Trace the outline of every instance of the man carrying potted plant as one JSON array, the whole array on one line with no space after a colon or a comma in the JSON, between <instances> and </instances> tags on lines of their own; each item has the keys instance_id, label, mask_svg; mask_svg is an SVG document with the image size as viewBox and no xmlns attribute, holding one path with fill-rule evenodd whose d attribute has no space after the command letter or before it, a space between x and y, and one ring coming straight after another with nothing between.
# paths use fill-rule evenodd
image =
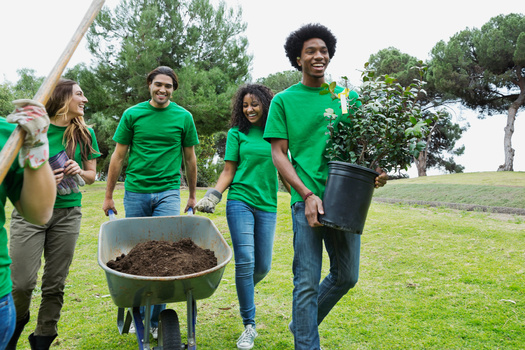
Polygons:
<instances>
[{"instance_id":1,"label":"man carrying potted plant","mask_svg":"<svg viewBox=\"0 0 525 350\"><path fill-rule=\"evenodd\" d=\"M323 226L318 219L318 214L324 214L322 198L328 173L328 160L325 156L327 122L324 116L326 108L330 107L340 115L341 111L337 101L326 95L319 94L325 81L325 72L330 60L334 56L337 40L328 28L319 24L308 24L291 33L288 37L284 47L291 64L302 73L302 81L275 96L271 104L264 138L271 142L274 165L292 187L291 203L294 232L294 259L293 263L294 283L292 321L289 326L294 336L295 349L320 349L318 326L342 297L357 283L360 257L360 235ZM330 259L330 272L320 284L323 249L323 240ZM377 169L380 174L375 180L375 187L384 186L388 176L381 169ZM358 94L353 91L349 92L349 99L358 99ZM336 93L343 92L342 88L336 87ZM290 151L291 161L287 158Z\"/></svg>"}]
</instances>

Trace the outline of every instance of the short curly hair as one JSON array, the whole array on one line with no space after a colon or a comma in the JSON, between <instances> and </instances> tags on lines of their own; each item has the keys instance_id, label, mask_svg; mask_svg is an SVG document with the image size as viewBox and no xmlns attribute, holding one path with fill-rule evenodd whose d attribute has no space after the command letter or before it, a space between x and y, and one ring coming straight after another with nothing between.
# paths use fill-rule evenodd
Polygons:
<instances>
[{"instance_id":1,"label":"short curly hair","mask_svg":"<svg viewBox=\"0 0 525 350\"><path fill-rule=\"evenodd\" d=\"M246 117L243 111L243 100L246 95L249 94L255 97L260 102L262 109L262 125L264 130L271 101L274 95L271 89L263 85L257 84L247 84L240 86L232 100L232 113L230 123L230 127L238 126L240 132L248 134L251 124L249 120Z\"/></svg>"},{"instance_id":2,"label":"short curly hair","mask_svg":"<svg viewBox=\"0 0 525 350\"><path fill-rule=\"evenodd\" d=\"M318 23L308 24L303 26L289 35L284 45L286 55L293 67L302 72L302 67L299 66L297 62L297 57L300 57L303 47L304 42L313 38L318 38L324 41L328 49L330 60L335 54L337 39L328 28Z\"/></svg>"}]
</instances>

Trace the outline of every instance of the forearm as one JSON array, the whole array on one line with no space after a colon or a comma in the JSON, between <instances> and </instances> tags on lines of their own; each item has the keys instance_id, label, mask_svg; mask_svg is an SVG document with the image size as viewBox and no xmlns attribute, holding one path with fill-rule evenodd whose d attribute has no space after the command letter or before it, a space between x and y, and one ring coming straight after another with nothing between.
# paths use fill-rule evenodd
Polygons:
<instances>
[{"instance_id":1,"label":"forearm","mask_svg":"<svg viewBox=\"0 0 525 350\"><path fill-rule=\"evenodd\" d=\"M85 183L89 185L94 183L96 178L96 161L97 160L93 159L88 161L83 162L83 168L85 169L81 169L80 174L80 175L85 182Z\"/></svg>"},{"instance_id":2,"label":"forearm","mask_svg":"<svg viewBox=\"0 0 525 350\"><path fill-rule=\"evenodd\" d=\"M54 176L49 163L46 162L43 166L35 170L27 166L24 170L24 177L20 200L17 205L17 209L26 220L32 223L42 225L46 223L52 216L54 203L56 198L56 185Z\"/></svg>"},{"instance_id":3,"label":"forearm","mask_svg":"<svg viewBox=\"0 0 525 350\"><path fill-rule=\"evenodd\" d=\"M235 162L230 161L226 161L225 166L214 188L221 193L223 193L231 184L235 175L237 167L237 163Z\"/></svg>"},{"instance_id":4,"label":"forearm","mask_svg":"<svg viewBox=\"0 0 525 350\"><path fill-rule=\"evenodd\" d=\"M112 199L115 187L122 168L123 159L113 154L109 166L107 179L106 188L105 199Z\"/></svg>"},{"instance_id":5,"label":"forearm","mask_svg":"<svg viewBox=\"0 0 525 350\"><path fill-rule=\"evenodd\" d=\"M194 150L194 146L190 147L185 147L183 148L185 164L186 176L189 192L189 200L196 200L197 169L196 156Z\"/></svg>"},{"instance_id":6,"label":"forearm","mask_svg":"<svg viewBox=\"0 0 525 350\"><path fill-rule=\"evenodd\" d=\"M303 197L310 191L304 184L297 174L287 155L287 149L286 152L279 146L279 143L274 144L275 141L272 141L272 158L273 162L279 173L281 177Z\"/></svg>"},{"instance_id":7,"label":"forearm","mask_svg":"<svg viewBox=\"0 0 525 350\"><path fill-rule=\"evenodd\" d=\"M186 174L188 185L189 194L189 198L194 199L196 199L196 195L197 173L197 167L195 162L191 163L192 162L186 164Z\"/></svg>"}]
</instances>

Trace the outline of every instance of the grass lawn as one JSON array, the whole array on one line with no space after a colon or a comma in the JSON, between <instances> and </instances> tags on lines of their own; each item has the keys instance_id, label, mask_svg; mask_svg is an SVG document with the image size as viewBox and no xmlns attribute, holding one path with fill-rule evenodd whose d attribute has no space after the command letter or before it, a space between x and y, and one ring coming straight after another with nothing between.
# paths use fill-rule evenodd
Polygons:
<instances>
[{"instance_id":1,"label":"grass lawn","mask_svg":"<svg viewBox=\"0 0 525 350\"><path fill-rule=\"evenodd\" d=\"M525 220L523 216L493 214L373 202L362 239L360 279L356 287L344 297L320 326L322 349L523 349L525 341ZM116 308L109 296L105 275L97 263L97 239L100 225L107 220L100 209L103 201L105 182L85 187L82 227L75 257L67 283L65 302L59 328L59 335L51 349L138 349L135 335L118 335L116 324ZM256 288L257 321L258 336L254 349L293 349L293 339L286 326L291 321L292 281L292 232L288 193L279 193L279 210L272 271ZM198 313L196 330L198 349L235 349L235 343L243 328L239 313L234 281L234 261L227 266L219 288L211 297L197 301ZM225 214L225 203L221 201L214 214L197 214L208 216L231 245ZM34 294L31 312L33 316L21 337L18 349L29 349L27 338L34 328L40 296L38 288ZM182 337L185 342L186 303L168 304L180 315ZM469 186L483 178L506 176L510 173L481 174L477 181L474 177L456 185ZM116 201L123 217L122 190L116 190ZM384 190L400 181L410 183L413 179L392 181ZM522 189L525 184L518 181L514 188ZM204 195L205 190L199 190L198 199ZM182 190L182 199L187 198L187 192ZM501 186L493 181L487 186ZM435 181L439 177L427 177ZM329 263L325 260L325 272Z\"/></svg>"}]
</instances>

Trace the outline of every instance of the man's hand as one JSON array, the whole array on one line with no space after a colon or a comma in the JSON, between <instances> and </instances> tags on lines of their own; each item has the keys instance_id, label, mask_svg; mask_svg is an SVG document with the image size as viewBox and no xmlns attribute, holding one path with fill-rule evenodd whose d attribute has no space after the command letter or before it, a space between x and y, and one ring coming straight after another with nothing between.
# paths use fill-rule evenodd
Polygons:
<instances>
[{"instance_id":1,"label":"man's hand","mask_svg":"<svg viewBox=\"0 0 525 350\"><path fill-rule=\"evenodd\" d=\"M109 198L105 198L103 203L103 207L102 208L106 216L109 216L109 211L110 209L115 213L113 214L118 215L118 212L115 206L114 200Z\"/></svg>"},{"instance_id":2,"label":"man's hand","mask_svg":"<svg viewBox=\"0 0 525 350\"><path fill-rule=\"evenodd\" d=\"M204 197L199 201L197 203L194 208L199 211L209 213L213 213L215 209L215 206L220 202L222 198L222 194L218 191L214 189L208 189Z\"/></svg>"},{"instance_id":3,"label":"man's hand","mask_svg":"<svg viewBox=\"0 0 525 350\"><path fill-rule=\"evenodd\" d=\"M305 203L305 215L308 220L309 226L314 227L323 226L318 219L318 214L324 214L324 210L322 200L314 194L312 194L306 198Z\"/></svg>"},{"instance_id":4,"label":"man's hand","mask_svg":"<svg viewBox=\"0 0 525 350\"><path fill-rule=\"evenodd\" d=\"M375 188L383 187L386 183L388 179L388 175L380 168L377 168L376 171L377 172L381 174L379 176L375 178Z\"/></svg>"},{"instance_id":5,"label":"man's hand","mask_svg":"<svg viewBox=\"0 0 525 350\"><path fill-rule=\"evenodd\" d=\"M14 100L15 109L11 114L7 116L6 120L11 123L17 123L22 129L26 131L26 137L19 153L19 163L21 167L25 167L27 163L31 169L39 169L49 158L49 150L47 134L48 128L50 121L44 106L36 101L28 99Z\"/></svg>"}]
</instances>

